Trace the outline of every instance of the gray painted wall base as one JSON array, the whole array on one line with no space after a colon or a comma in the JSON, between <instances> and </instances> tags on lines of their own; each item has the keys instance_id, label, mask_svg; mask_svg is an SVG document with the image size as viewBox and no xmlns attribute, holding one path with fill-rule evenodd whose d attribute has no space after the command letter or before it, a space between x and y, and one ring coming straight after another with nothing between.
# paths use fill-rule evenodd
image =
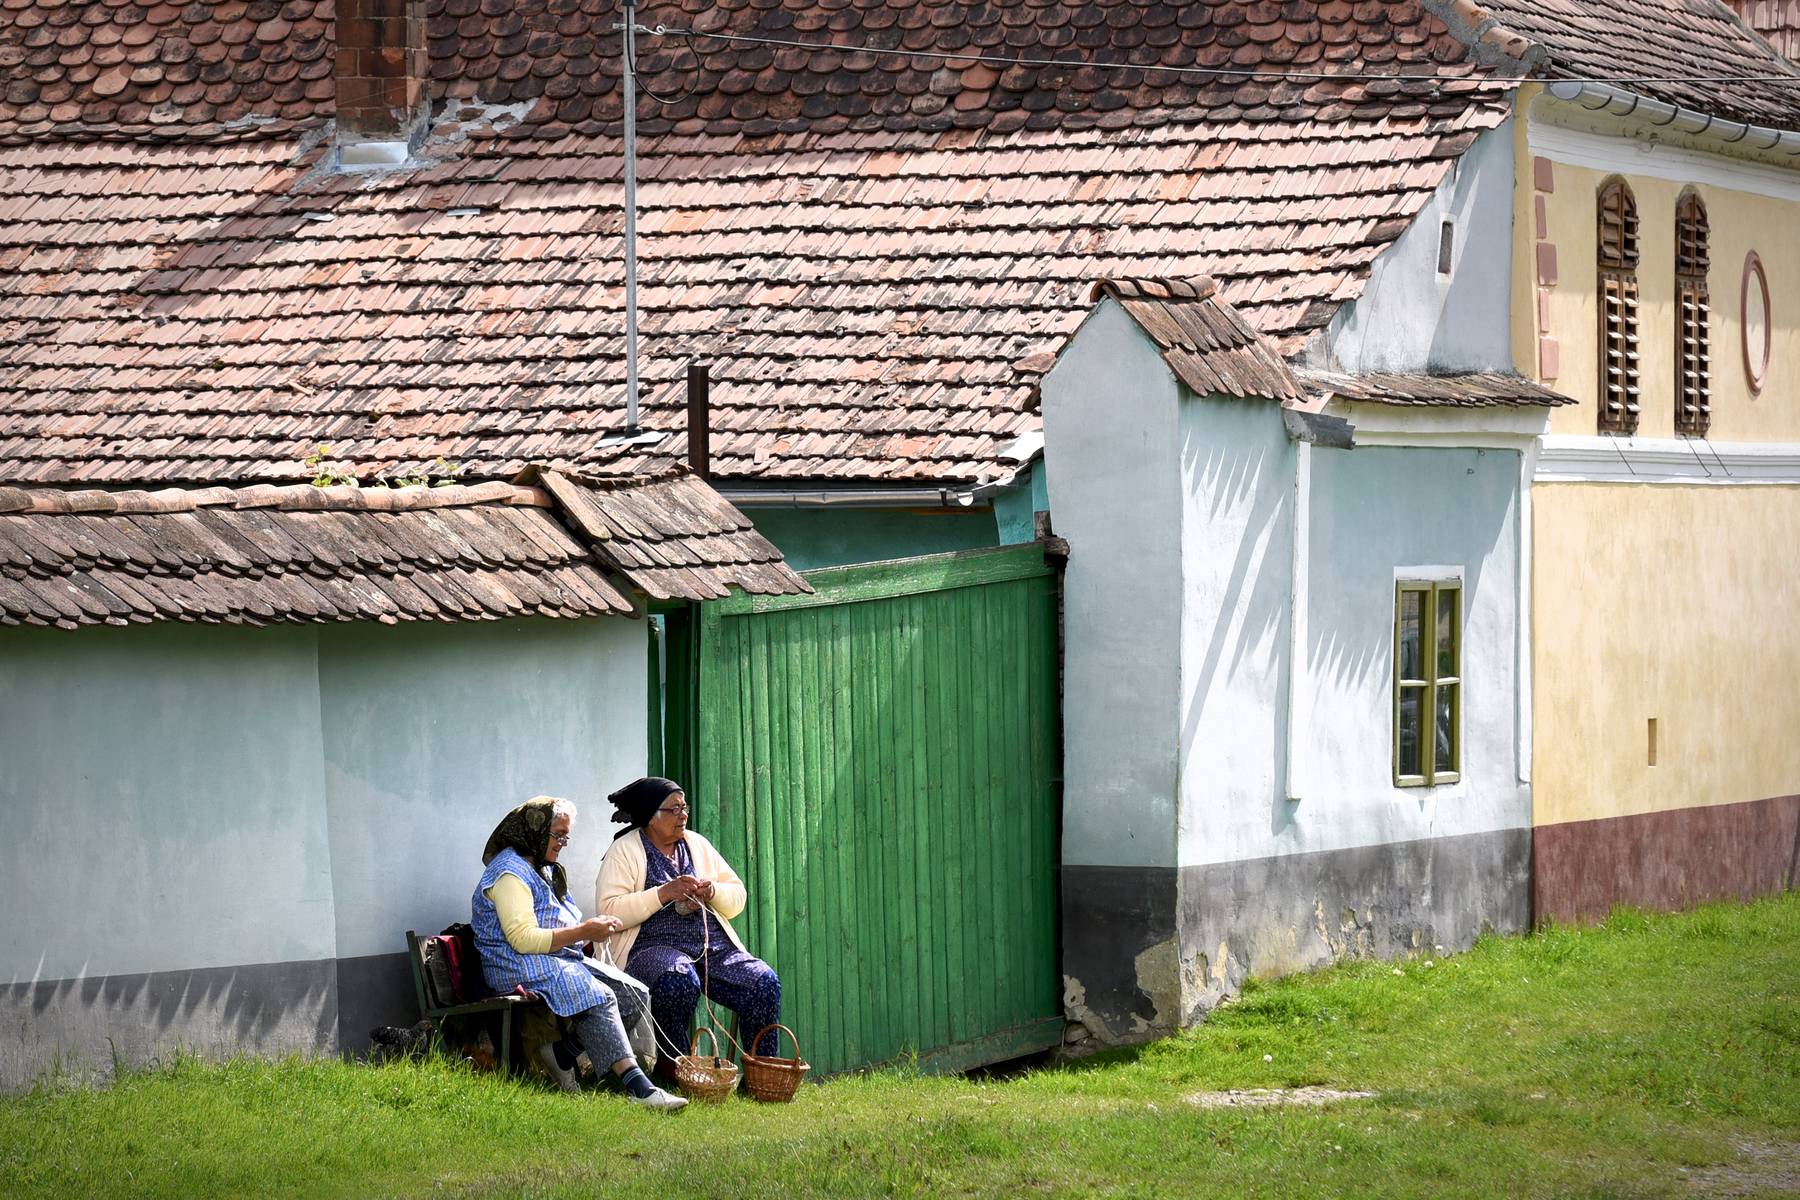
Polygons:
<instances>
[{"instance_id":1,"label":"gray painted wall base","mask_svg":"<svg viewBox=\"0 0 1800 1200\"><path fill-rule=\"evenodd\" d=\"M361 1055L370 1048L370 1030L380 1026L410 1026L419 1020L418 1001L406 952L341 959L337 964L339 994L337 1031L337 1048L346 1055Z\"/></svg>"},{"instance_id":2,"label":"gray painted wall base","mask_svg":"<svg viewBox=\"0 0 1800 1200\"><path fill-rule=\"evenodd\" d=\"M1522 829L1179 868L1064 867L1064 965L1068 1014L1105 1042L1141 1041L1195 1022L1250 975L1268 978L1352 957L1392 958L1466 949L1482 931L1518 932L1530 924L1530 833Z\"/></svg>"},{"instance_id":3,"label":"gray painted wall base","mask_svg":"<svg viewBox=\"0 0 1800 1200\"><path fill-rule=\"evenodd\" d=\"M339 1023L336 963L324 960L135 974L4 985L0 990L0 1077L11 1086L25 1086L48 1075L83 1081L109 1080L116 1064L140 1066L187 1053L218 1059L243 1054L331 1053L335 1048Z\"/></svg>"}]
</instances>

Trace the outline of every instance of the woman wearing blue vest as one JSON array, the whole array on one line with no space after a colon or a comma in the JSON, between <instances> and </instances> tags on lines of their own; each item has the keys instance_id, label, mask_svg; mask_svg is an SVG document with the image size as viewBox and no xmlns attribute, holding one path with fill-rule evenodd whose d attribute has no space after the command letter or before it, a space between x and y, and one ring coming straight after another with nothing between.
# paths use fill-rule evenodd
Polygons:
<instances>
[{"instance_id":1,"label":"woman wearing blue vest","mask_svg":"<svg viewBox=\"0 0 1800 1200\"><path fill-rule=\"evenodd\" d=\"M655 1087L639 1067L630 1048L625 1023L635 1019L644 999L635 981L582 955L581 945L600 942L621 928L621 921L604 915L584 920L578 908L568 900L565 871L556 859L569 840L576 807L567 800L540 795L515 808L498 824L482 852L486 868L472 897L472 927L487 983L500 994L522 987L541 996L553 1012L566 1019L597 1070L609 1063L633 1104L668 1112L685 1107L688 1101Z\"/></svg>"}]
</instances>

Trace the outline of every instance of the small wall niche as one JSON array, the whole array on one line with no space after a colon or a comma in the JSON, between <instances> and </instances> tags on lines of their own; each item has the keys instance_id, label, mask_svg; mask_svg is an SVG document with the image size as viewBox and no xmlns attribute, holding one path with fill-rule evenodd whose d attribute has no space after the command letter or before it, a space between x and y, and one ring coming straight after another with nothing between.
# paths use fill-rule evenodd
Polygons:
<instances>
[{"instance_id":1,"label":"small wall niche","mask_svg":"<svg viewBox=\"0 0 1800 1200\"><path fill-rule=\"evenodd\" d=\"M1659 751L1659 723L1658 718L1649 718L1647 722L1647 765L1653 768L1658 765Z\"/></svg>"}]
</instances>

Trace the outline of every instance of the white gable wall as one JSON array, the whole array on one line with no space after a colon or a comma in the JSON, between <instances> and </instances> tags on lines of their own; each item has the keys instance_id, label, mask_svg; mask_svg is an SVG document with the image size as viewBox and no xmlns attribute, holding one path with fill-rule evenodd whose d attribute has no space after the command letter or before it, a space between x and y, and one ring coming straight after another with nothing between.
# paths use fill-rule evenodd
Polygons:
<instances>
[{"instance_id":1,"label":"white gable wall","mask_svg":"<svg viewBox=\"0 0 1800 1200\"><path fill-rule=\"evenodd\" d=\"M1103 301L1077 334L1076 342L1046 377L1042 389L1046 435L1045 460L1055 529L1072 547L1065 580L1064 708L1065 712L1064 862L1126 866L1175 866L1175 808L1180 738L1177 707L1183 550L1178 387L1153 345L1116 302Z\"/></svg>"},{"instance_id":2,"label":"white gable wall","mask_svg":"<svg viewBox=\"0 0 1800 1200\"><path fill-rule=\"evenodd\" d=\"M1510 337L1514 150L1511 120L1483 134L1451 168L1450 174L1402 235L1380 255L1359 298L1340 309L1325 332L1331 362L1324 364L1346 372L1483 370L1512 371L1513 364ZM1441 229L1446 218L1454 224L1451 272L1438 272Z\"/></svg>"}]
</instances>

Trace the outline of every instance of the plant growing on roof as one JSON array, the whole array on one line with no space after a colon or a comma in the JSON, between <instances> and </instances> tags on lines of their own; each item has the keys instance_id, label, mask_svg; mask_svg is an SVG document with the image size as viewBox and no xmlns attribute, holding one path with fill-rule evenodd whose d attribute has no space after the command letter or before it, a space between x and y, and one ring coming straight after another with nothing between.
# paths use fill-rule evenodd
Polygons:
<instances>
[{"instance_id":1,"label":"plant growing on roof","mask_svg":"<svg viewBox=\"0 0 1800 1200\"><path fill-rule=\"evenodd\" d=\"M361 486L356 469L352 464L331 459L332 450L329 445L320 443L313 452L302 460L303 464L315 473L312 484L321 488L346 485L351 486Z\"/></svg>"},{"instance_id":2,"label":"plant growing on roof","mask_svg":"<svg viewBox=\"0 0 1800 1200\"><path fill-rule=\"evenodd\" d=\"M374 480L366 486L387 488L422 487L441 487L453 485L464 466L440 455L414 472ZM302 462L316 474L311 482L315 487L349 486L364 487L357 467L349 462L333 459L330 445L320 443Z\"/></svg>"}]
</instances>

